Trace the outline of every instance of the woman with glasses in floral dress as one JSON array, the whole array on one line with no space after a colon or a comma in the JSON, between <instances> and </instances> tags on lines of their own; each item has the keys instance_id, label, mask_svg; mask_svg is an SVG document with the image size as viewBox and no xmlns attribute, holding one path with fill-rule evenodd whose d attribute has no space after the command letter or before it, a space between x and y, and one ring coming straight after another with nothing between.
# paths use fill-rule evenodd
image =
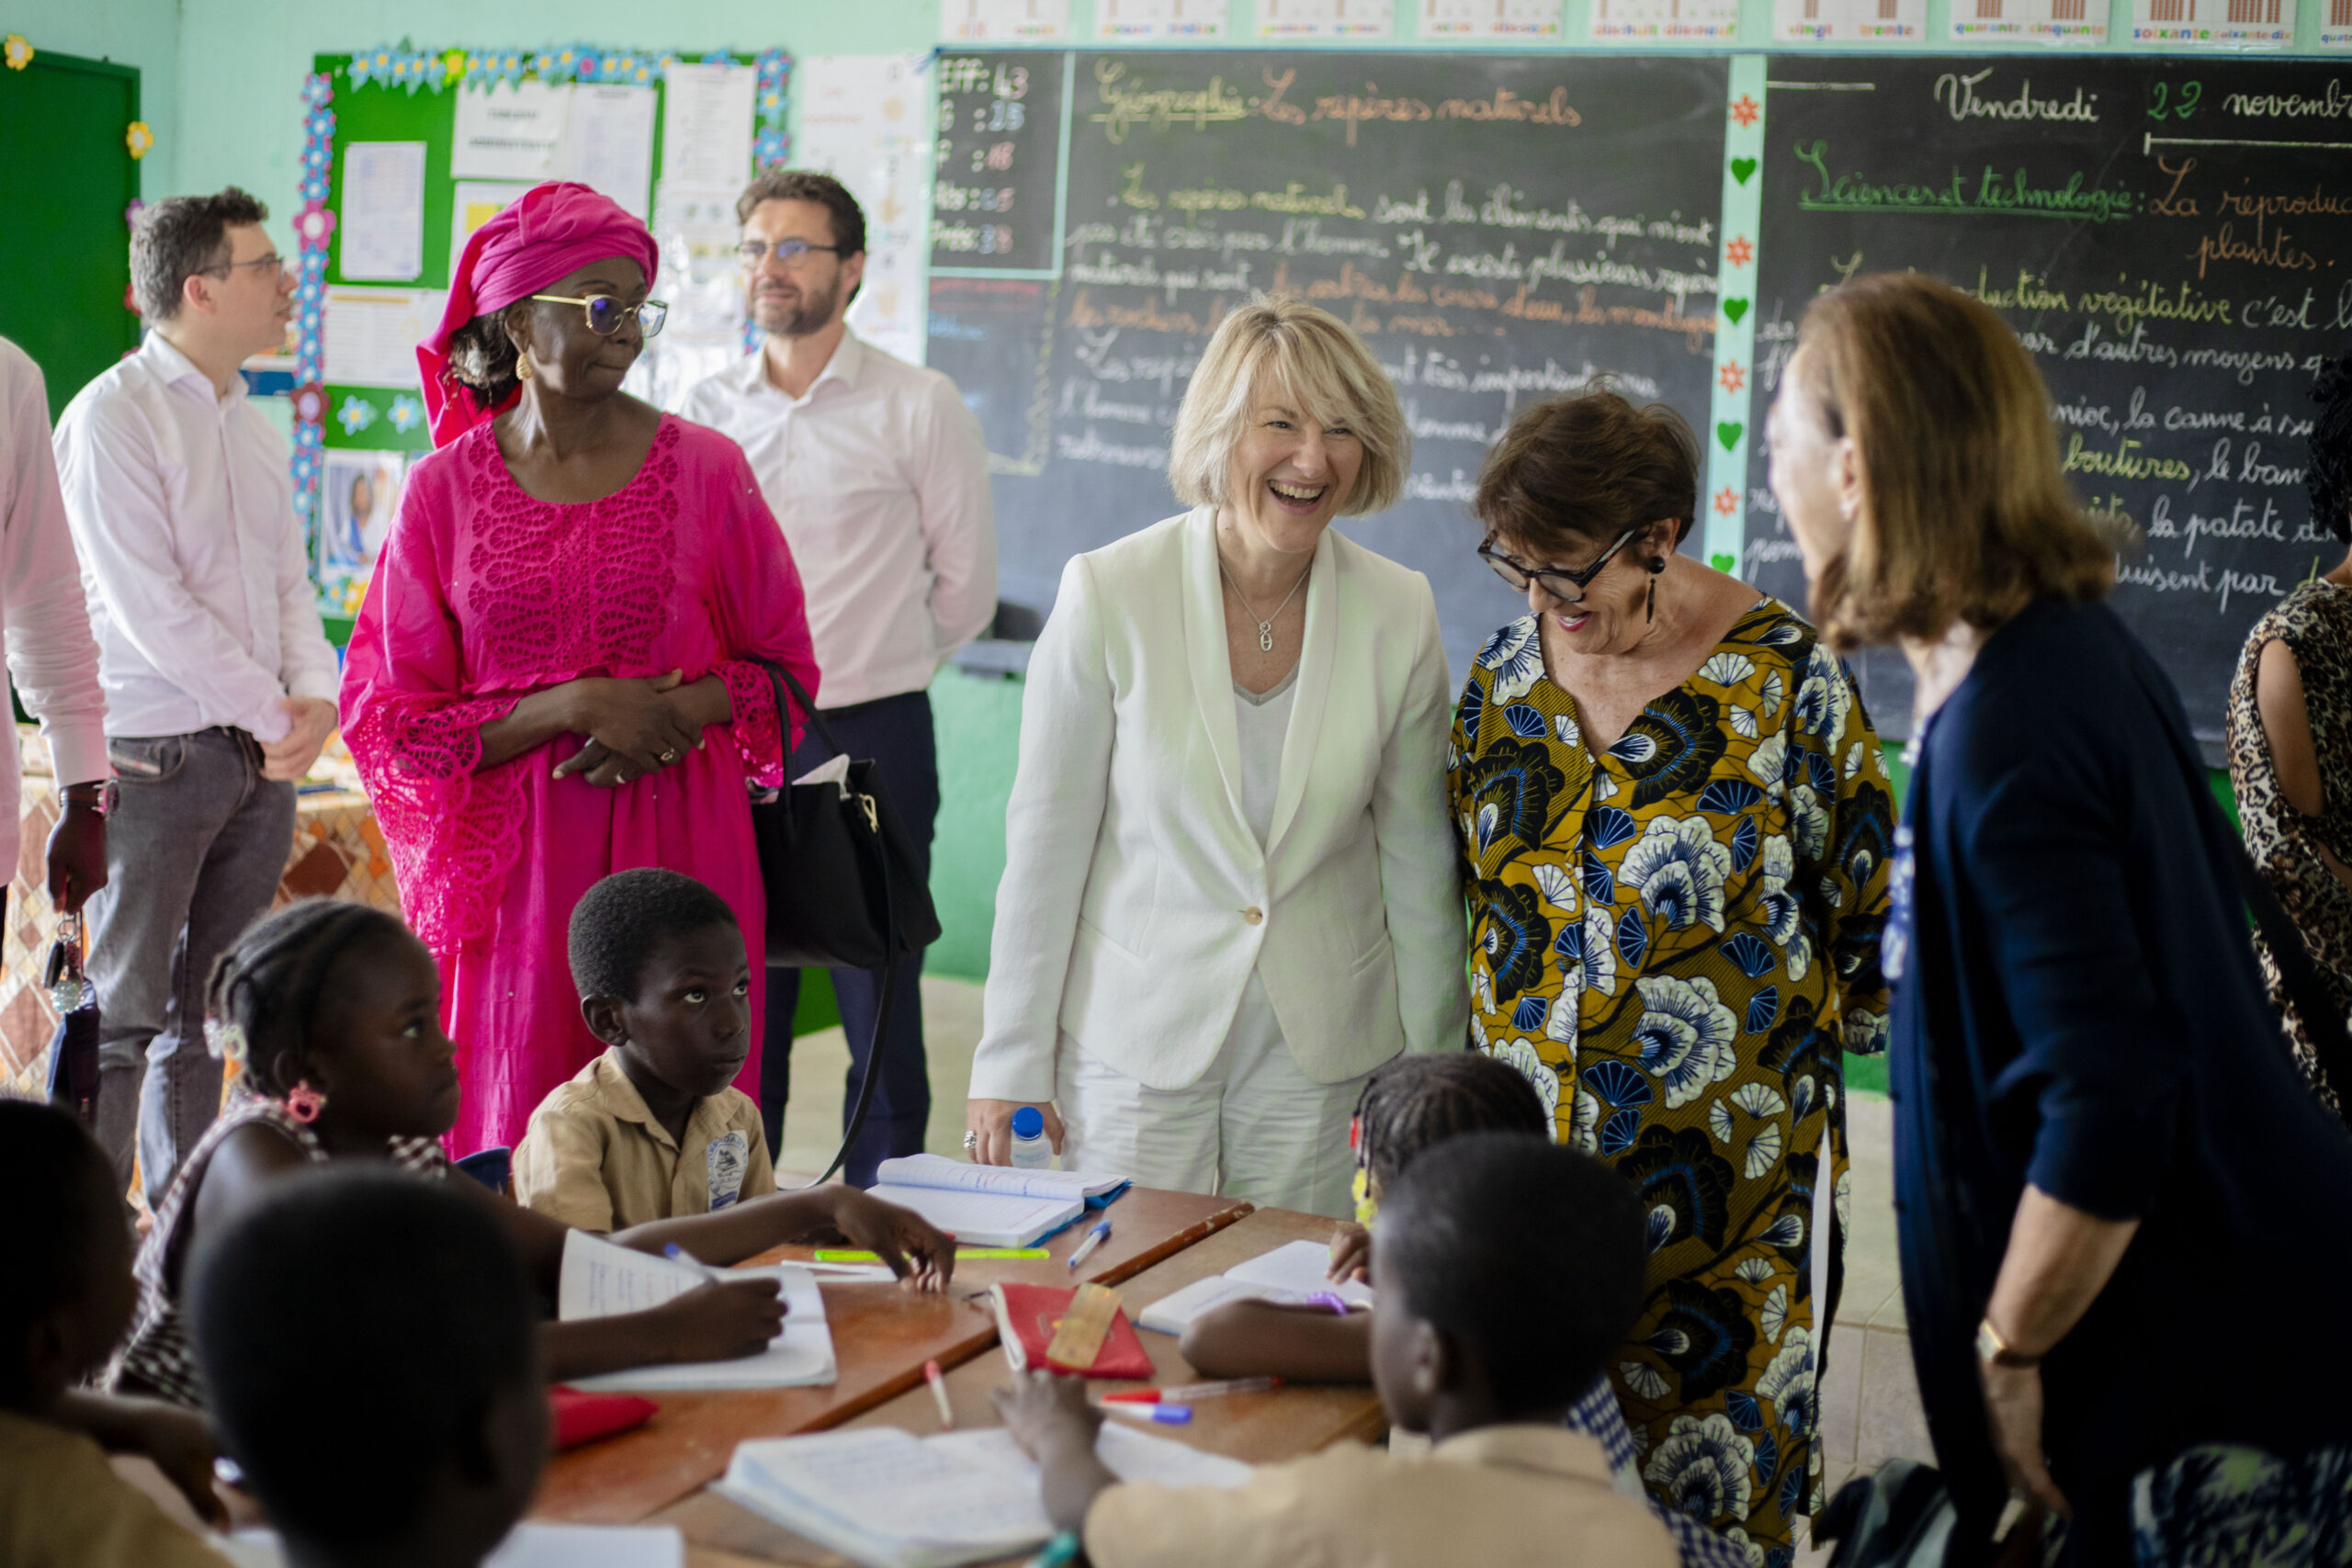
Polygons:
<instances>
[{"instance_id":1,"label":"woman with glasses in floral dress","mask_svg":"<svg viewBox=\"0 0 2352 1568\"><path fill-rule=\"evenodd\" d=\"M647 297L658 254L645 225L584 186L537 186L469 239L441 324L418 350L436 449L413 468L349 642L341 719L394 864L407 920L439 962L443 1027L458 1044L463 1099L450 1152L515 1144L538 1101L604 1050L582 1021L565 949L570 914L582 893L609 872L654 864L697 877L727 898L756 955L765 911L745 784L777 785L789 745L761 658L787 665L813 694L818 683L797 569L740 448L720 434L665 414L619 389L664 308ZM737 1086L757 1092L763 966L750 968L750 1038Z\"/></svg>"},{"instance_id":2,"label":"woman with glasses in floral dress","mask_svg":"<svg viewBox=\"0 0 2352 1568\"><path fill-rule=\"evenodd\" d=\"M1820 1503L1817 1384L1838 1288L1846 1187L1841 1052L1882 1049L1887 1004L1877 957L1893 829L1891 791L1879 744L1849 677L1801 617L1754 588L1678 552L1697 508L1698 446L1679 415L1595 389L1523 412L1487 459L1474 507L1487 533L1479 553L1529 605L1476 656L1457 711L1449 775L1472 922L1473 1042L1524 1071L1553 1110L1559 1138L1609 1160L1641 1193L1652 1229L1648 1303L1610 1374L1642 1451L1644 1482L1660 1500L1782 1564L1792 1556L1794 1519ZM1825 1295L1815 1295L1816 1226L1829 1226Z\"/></svg>"}]
</instances>

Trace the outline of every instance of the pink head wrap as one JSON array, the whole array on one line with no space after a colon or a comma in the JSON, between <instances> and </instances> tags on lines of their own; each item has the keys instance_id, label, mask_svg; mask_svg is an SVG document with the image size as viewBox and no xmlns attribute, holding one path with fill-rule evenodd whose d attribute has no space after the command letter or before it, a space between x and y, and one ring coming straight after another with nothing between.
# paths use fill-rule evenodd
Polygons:
<instances>
[{"instance_id":1,"label":"pink head wrap","mask_svg":"<svg viewBox=\"0 0 2352 1568\"><path fill-rule=\"evenodd\" d=\"M435 446L444 446L494 412L477 390L449 375L448 344L454 333L480 316L518 302L592 262L616 255L639 262L650 285L658 272L658 246L644 223L588 186L554 181L535 186L469 235L453 276L441 322L416 349Z\"/></svg>"}]
</instances>

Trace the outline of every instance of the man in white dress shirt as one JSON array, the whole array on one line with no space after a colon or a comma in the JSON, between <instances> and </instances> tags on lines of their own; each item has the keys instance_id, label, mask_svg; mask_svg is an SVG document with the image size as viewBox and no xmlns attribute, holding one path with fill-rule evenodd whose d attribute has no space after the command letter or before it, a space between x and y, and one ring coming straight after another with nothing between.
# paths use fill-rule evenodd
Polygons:
<instances>
[{"instance_id":1,"label":"man in white dress shirt","mask_svg":"<svg viewBox=\"0 0 2352 1568\"><path fill-rule=\"evenodd\" d=\"M46 845L46 885L52 903L62 911L75 911L107 880L104 788L108 771L104 724L106 706L78 568L53 461L44 378L31 358L12 342L0 338L0 628L4 628L8 678L28 711L40 721L62 806ZM21 820L18 750L12 744L0 749L0 866L17 867Z\"/></svg>"},{"instance_id":2,"label":"man in white dress shirt","mask_svg":"<svg viewBox=\"0 0 2352 1568\"><path fill-rule=\"evenodd\" d=\"M937 762L927 686L948 655L988 626L996 608L996 548L985 446L978 423L945 375L907 364L858 339L844 318L862 279L865 244L864 214L847 190L829 175L777 169L760 175L738 200L749 308L765 336L763 351L692 389L681 412L723 431L743 446L801 570L830 727L854 756L876 761L898 814L928 854L938 802ZM922 1151L930 1102L917 964L902 965L868 1122L844 1164L849 1181L867 1186L880 1159ZM780 1140L798 973L777 970L769 978L762 1091L763 1122L773 1149ZM834 987L854 1059L844 1105L854 1104L880 993L878 972L833 970ZM791 761L795 777L832 756L811 729Z\"/></svg>"},{"instance_id":3,"label":"man in white dress shirt","mask_svg":"<svg viewBox=\"0 0 2352 1568\"><path fill-rule=\"evenodd\" d=\"M120 794L108 830L109 885L95 900L90 972L102 998L99 1137L127 1176L134 1139L151 1205L218 1112L221 1071L203 1040L204 990L215 956L270 904L292 845L296 788L335 725L339 667L321 626L282 439L245 395L241 362L281 344L296 283L265 230L266 208L232 186L213 197L166 198L141 212L130 243L134 296L150 330L141 348L83 389L60 418L54 447L100 655L109 754Z\"/></svg>"}]
</instances>

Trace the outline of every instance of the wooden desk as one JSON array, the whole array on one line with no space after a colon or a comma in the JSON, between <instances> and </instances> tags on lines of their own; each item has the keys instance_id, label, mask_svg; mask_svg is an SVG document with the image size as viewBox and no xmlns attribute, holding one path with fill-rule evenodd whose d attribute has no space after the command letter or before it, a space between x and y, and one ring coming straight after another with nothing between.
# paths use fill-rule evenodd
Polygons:
<instances>
[{"instance_id":1,"label":"wooden desk","mask_svg":"<svg viewBox=\"0 0 2352 1568\"><path fill-rule=\"evenodd\" d=\"M1069 1283L1074 1277L1065 1262L1096 1216L1090 1216L1049 1240L1046 1260L966 1260L944 1295L922 1296L892 1283L820 1284L839 1367L836 1383L823 1387L651 1393L661 1408L647 1425L560 1455L550 1464L531 1512L549 1521L634 1523L723 1473L738 1443L746 1438L786 1436L838 1426L923 1382L922 1365L931 1358L951 1367L993 1346L997 1329L984 1292L994 1282ZM1237 1201L1158 1190L1130 1189L1103 1211L1114 1230L1076 1277L1113 1285L1127 1280L1243 1217L1251 1206ZM786 1246L761 1255L754 1263L808 1259L813 1248Z\"/></svg>"},{"instance_id":2,"label":"wooden desk","mask_svg":"<svg viewBox=\"0 0 2352 1568\"><path fill-rule=\"evenodd\" d=\"M1149 1433L1257 1464L1295 1458L1345 1438L1376 1441L1387 1429L1378 1397L1369 1384L1292 1387L1203 1402L1186 1427L1137 1424ZM1329 1219L1283 1210L1260 1210L1138 1274L1120 1288L1129 1315L1174 1291L1295 1239L1328 1240L1333 1226ZM660 1512L654 1521L677 1524L693 1548L799 1568L856 1568L851 1561L711 1492L703 1491ZM969 1359L945 1376L959 1430L1000 1425L988 1393L1009 1382L1009 1370L999 1353ZM845 1423L850 1426L889 1425L926 1437L942 1430L930 1389L919 1385ZM1199 1381L1178 1350L1176 1337L1145 1330L1138 1336L1154 1360L1158 1385ZM1102 1391L1148 1386L1138 1382L1103 1382Z\"/></svg>"}]
</instances>

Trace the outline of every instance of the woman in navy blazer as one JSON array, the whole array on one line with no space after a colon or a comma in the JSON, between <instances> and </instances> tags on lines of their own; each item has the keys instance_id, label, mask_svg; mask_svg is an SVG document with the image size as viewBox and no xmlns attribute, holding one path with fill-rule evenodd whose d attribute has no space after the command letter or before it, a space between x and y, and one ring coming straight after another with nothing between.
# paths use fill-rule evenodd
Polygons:
<instances>
[{"instance_id":1,"label":"woman in navy blazer","mask_svg":"<svg viewBox=\"0 0 2352 1568\"><path fill-rule=\"evenodd\" d=\"M1856 278L1810 308L1770 419L1773 486L1804 552L1816 621L1836 646L1898 641L1917 673L1915 760L1883 961L1897 987L1890 1043L1903 1281L1915 1361L1939 1462L1962 1515L1953 1562L1982 1559L2009 1490L2068 1517L2068 1562L2267 1562L2280 1532L2310 1528L2339 1544L2352 1518L2352 1139L2303 1089L2254 961L2234 874L2235 846L2170 682L2103 600L2114 550L2066 493L2040 376L2012 332L1989 308L1917 274Z\"/></svg>"}]
</instances>

